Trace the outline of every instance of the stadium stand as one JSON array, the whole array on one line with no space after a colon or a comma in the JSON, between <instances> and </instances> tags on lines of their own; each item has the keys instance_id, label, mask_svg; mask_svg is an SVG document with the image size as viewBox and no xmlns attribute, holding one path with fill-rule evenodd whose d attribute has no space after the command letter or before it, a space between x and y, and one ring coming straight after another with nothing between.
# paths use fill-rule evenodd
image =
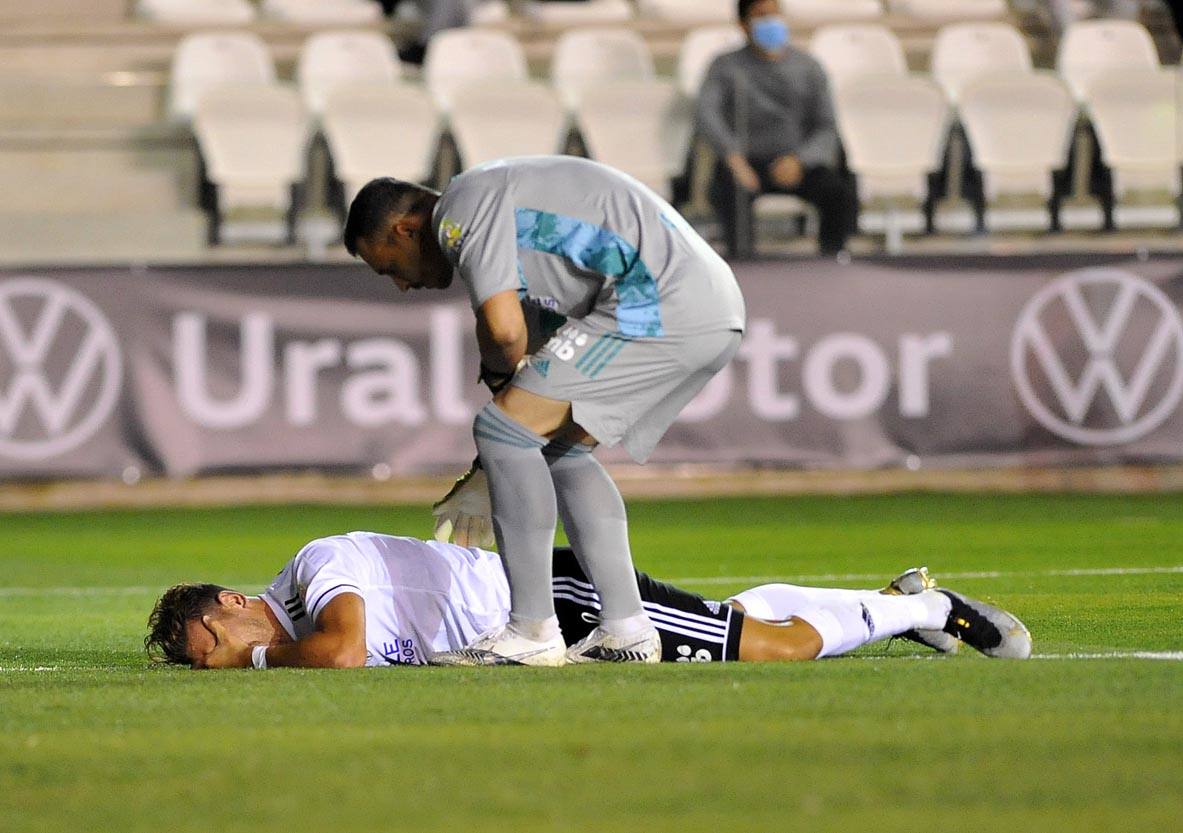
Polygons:
<instances>
[{"instance_id":1,"label":"stadium stand","mask_svg":"<svg viewBox=\"0 0 1183 833\"><path fill-rule=\"evenodd\" d=\"M179 44L173 59L170 75L169 113L175 120L186 121L192 116L201 97L219 87L242 85L269 85L277 82L276 69L263 39L249 32L210 32L187 35Z\"/></svg>"},{"instance_id":2,"label":"stadium stand","mask_svg":"<svg viewBox=\"0 0 1183 833\"><path fill-rule=\"evenodd\" d=\"M1076 107L1065 85L1049 73L980 78L962 89L959 107L976 168L980 171L985 228L992 231L1019 228L1050 229L1055 207L1054 173L1067 167L1069 143L1076 118Z\"/></svg>"},{"instance_id":3,"label":"stadium stand","mask_svg":"<svg viewBox=\"0 0 1183 833\"><path fill-rule=\"evenodd\" d=\"M136 4L136 13L144 19L163 24L183 26L194 25L237 25L253 22L256 18L256 7L246 0L139 0Z\"/></svg>"},{"instance_id":4,"label":"stadium stand","mask_svg":"<svg viewBox=\"0 0 1183 833\"><path fill-rule=\"evenodd\" d=\"M1089 20L1076 23L1069 27L1060 43L1056 61L1057 72L1067 83L1078 101L1086 101L1088 85L1093 78L1116 70L1153 69L1159 67L1159 59L1153 40L1144 27L1137 23L1123 20Z\"/></svg>"},{"instance_id":5,"label":"stadium stand","mask_svg":"<svg viewBox=\"0 0 1183 833\"><path fill-rule=\"evenodd\" d=\"M554 26L580 26L592 24L617 23L631 20L634 16L633 6L626 0L586 0L586 2L520 2L517 8L524 18L533 22Z\"/></svg>"},{"instance_id":6,"label":"stadium stand","mask_svg":"<svg viewBox=\"0 0 1183 833\"><path fill-rule=\"evenodd\" d=\"M818 25L855 22L875 20L883 16L883 8L879 0L782 0L782 7L791 23L814 26Z\"/></svg>"},{"instance_id":7,"label":"stadium stand","mask_svg":"<svg viewBox=\"0 0 1183 833\"><path fill-rule=\"evenodd\" d=\"M446 30L433 38L428 48L423 68L424 81L436 104L445 112L450 109L452 92L459 86L476 81L525 82L528 78L528 69L525 55L519 42L509 33L492 30L472 28Z\"/></svg>"},{"instance_id":8,"label":"stadium stand","mask_svg":"<svg viewBox=\"0 0 1183 833\"><path fill-rule=\"evenodd\" d=\"M495 159L511 156L559 153L563 151L568 122L565 111L549 85L533 82L512 83L494 82L477 82L457 88L453 93L449 124L449 131L456 145L464 170Z\"/></svg>"},{"instance_id":9,"label":"stadium stand","mask_svg":"<svg viewBox=\"0 0 1183 833\"><path fill-rule=\"evenodd\" d=\"M878 77L865 77L842 85L835 93L835 107L848 167L856 175L860 204L859 229L866 233L883 233L889 253L900 251L903 233L922 231L931 217L932 203L929 180L940 170L944 139L948 124L949 110L940 89L929 80L917 77L883 75Z\"/></svg>"},{"instance_id":10,"label":"stadium stand","mask_svg":"<svg viewBox=\"0 0 1183 833\"><path fill-rule=\"evenodd\" d=\"M357 25L377 22L382 19L382 10L379 5L369 0L262 0L260 11L266 18L298 24L309 25Z\"/></svg>"},{"instance_id":11,"label":"stadium stand","mask_svg":"<svg viewBox=\"0 0 1183 833\"><path fill-rule=\"evenodd\" d=\"M1028 74L1034 70L1027 42L1018 30L1006 23L987 22L954 24L943 27L938 33L934 43L931 62L932 74L951 102L956 104L965 85L983 76L1013 73Z\"/></svg>"},{"instance_id":12,"label":"stadium stand","mask_svg":"<svg viewBox=\"0 0 1183 833\"><path fill-rule=\"evenodd\" d=\"M815 31L809 43L809 52L822 64L834 90L849 82L867 76L901 76L907 73L907 65L903 49L897 37L887 27L877 24L835 24L821 27Z\"/></svg>"},{"instance_id":13,"label":"stadium stand","mask_svg":"<svg viewBox=\"0 0 1183 833\"><path fill-rule=\"evenodd\" d=\"M689 31L682 42L679 52L675 74L679 90L686 98L696 99L704 77L712 61L719 55L743 47L745 40L742 30L734 24L700 27Z\"/></svg>"},{"instance_id":14,"label":"stadium stand","mask_svg":"<svg viewBox=\"0 0 1183 833\"><path fill-rule=\"evenodd\" d=\"M939 25L957 22L995 19L1007 16L1008 8L1006 0L887 0L891 12Z\"/></svg>"},{"instance_id":15,"label":"stadium stand","mask_svg":"<svg viewBox=\"0 0 1183 833\"><path fill-rule=\"evenodd\" d=\"M733 21L735 16L735 3L731 0L637 0L639 17L697 26L714 23L723 23Z\"/></svg>"},{"instance_id":16,"label":"stadium stand","mask_svg":"<svg viewBox=\"0 0 1183 833\"><path fill-rule=\"evenodd\" d=\"M626 28L578 28L564 33L557 42L551 71L551 79L567 107L577 109L584 95L603 84L621 81L653 81L656 76L654 61L643 38L634 30Z\"/></svg>"},{"instance_id":17,"label":"stadium stand","mask_svg":"<svg viewBox=\"0 0 1183 833\"><path fill-rule=\"evenodd\" d=\"M403 75L391 42L384 34L373 31L334 31L314 34L304 43L298 62L296 76L305 106L311 114L318 116L324 109L328 96L339 87L354 84L396 84Z\"/></svg>"},{"instance_id":18,"label":"stadium stand","mask_svg":"<svg viewBox=\"0 0 1183 833\"><path fill-rule=\"evenodd\" d=\"M668 134L673 123L668 114L676 106L677 90L672 82L649 79L607 81L584 88L576 113L576 122L590 158L609 164L633 176L667 198L671 196L669 170L674 164L670 156L671 141Z\"/></svg>"}]
</instances>

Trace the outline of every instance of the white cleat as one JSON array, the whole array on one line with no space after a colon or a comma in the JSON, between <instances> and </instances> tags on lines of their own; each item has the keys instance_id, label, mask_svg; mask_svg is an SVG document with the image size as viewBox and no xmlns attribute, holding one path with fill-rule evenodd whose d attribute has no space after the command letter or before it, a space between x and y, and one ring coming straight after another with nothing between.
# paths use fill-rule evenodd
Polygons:
<instances>
[{"instance_id":1,"label":"white cleat","mask_svg":"<svg viewBox=\"0 0 1183 833\"><path fill-rule=\"evenodd\" d=\"M545 641L533 640L519 634L507 625L503 625L482 634L466 647L458 650L437 653L431 656L429 664L440 666L479 666L522 665L552 667L563 666L566 662L566 646L561 636Z\"/></svg>"},{"instance_id":2,"label":"white cleat","mask_svg":"<svg viewBox=\"0 0 1183 833\"><path fill-rule=\"evenodd\" d=\"M571 646L566 652L567 663L577 664L597 662L634 663L655 664L660 662L662 649L659 635L655 627L628 638L619 638L611 635L598 626L583 639Z\"/></svg>"},{"instance_id":3,"label":"white cleat","mask_svg":"<svg viewBox=\"0 0 1183 833\"><path fill-rule=\"evenodd\" d=\"M887 595L914 595L929 590L936 589L937 583L928 573L927 567L922 566L908 569L894 580L880 592ZM942 653L954 654L959 650L960 642L956 637L941 630L913 629L900 634L901 638L922 644Z\"/></svg>"}]
</instances>

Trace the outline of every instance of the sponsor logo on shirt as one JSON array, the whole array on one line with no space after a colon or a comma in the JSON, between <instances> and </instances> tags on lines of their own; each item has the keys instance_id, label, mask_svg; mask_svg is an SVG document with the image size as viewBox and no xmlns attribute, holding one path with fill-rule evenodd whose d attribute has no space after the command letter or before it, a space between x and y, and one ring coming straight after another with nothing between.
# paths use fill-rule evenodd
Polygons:
<instances>
[{"instance_id":1,"label":"sponsor logo on shirt","mask_svg":"<svg viewBox=\"0 0 1183 833\"><path fill-rule=\"evenodd\" d=\"M458 222L446 217L442 220L440 228L443 238L443 244L448 253L454 254L458 254L463 244L464 238L464 232L462 227Z\"/></svg>"},{"instance_id":2,"label":"sponsor logo on shirt","mask_svg":"<svg viewBox=\"0 0 1183 833\"><path fill-rule=\"evenodd\" d=\"M384 642L382 648L382 656L392 664L418 664L417 652L411 639L397 640L393 643Z\"/></svg>"}]
</instances>

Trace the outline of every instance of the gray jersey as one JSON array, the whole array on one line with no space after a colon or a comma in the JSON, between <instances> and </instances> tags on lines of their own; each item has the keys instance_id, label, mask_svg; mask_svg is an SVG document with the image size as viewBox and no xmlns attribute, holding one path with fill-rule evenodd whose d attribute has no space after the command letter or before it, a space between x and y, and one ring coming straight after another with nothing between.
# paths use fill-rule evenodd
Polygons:
<instances>
[{"instance_id":1,"label":"gray jersey","mask_svg":"<svg viewBox=\"0 0 1183 833\"><path fill-rule=\"evenodd\" d=\"M498 292L516 291L523 302L565 317L590 320L629 339L685 336L706 331L743 330L745 315L741 293L726 263L665 200L635 179L604 165L572 156L514 158L493 162L457 176L443 192L432 219L441 246L469 292L474 310Z\"/></svg>"}]
</instances>

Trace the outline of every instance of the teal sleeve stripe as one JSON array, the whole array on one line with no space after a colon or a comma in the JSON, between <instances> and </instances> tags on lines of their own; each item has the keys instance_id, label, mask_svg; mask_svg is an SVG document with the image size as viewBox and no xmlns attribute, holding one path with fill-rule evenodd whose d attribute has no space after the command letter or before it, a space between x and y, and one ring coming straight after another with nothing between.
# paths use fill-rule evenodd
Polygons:
<instances>
[{"instance_id":1,"label":"teal sleeve stripe","mask_svg":"<svg viewBox=\"0 0 1183 833\"><path fill-rule=\"evenodd\" d=\"M659 337L664 335L656 281L635 248L614 232L574 218L534 209L519 208L515 212L518 247L563 257L579 268L612 278L617 299L616 318L620 334L631 337Z\"/></svg>"}]
</instances>

